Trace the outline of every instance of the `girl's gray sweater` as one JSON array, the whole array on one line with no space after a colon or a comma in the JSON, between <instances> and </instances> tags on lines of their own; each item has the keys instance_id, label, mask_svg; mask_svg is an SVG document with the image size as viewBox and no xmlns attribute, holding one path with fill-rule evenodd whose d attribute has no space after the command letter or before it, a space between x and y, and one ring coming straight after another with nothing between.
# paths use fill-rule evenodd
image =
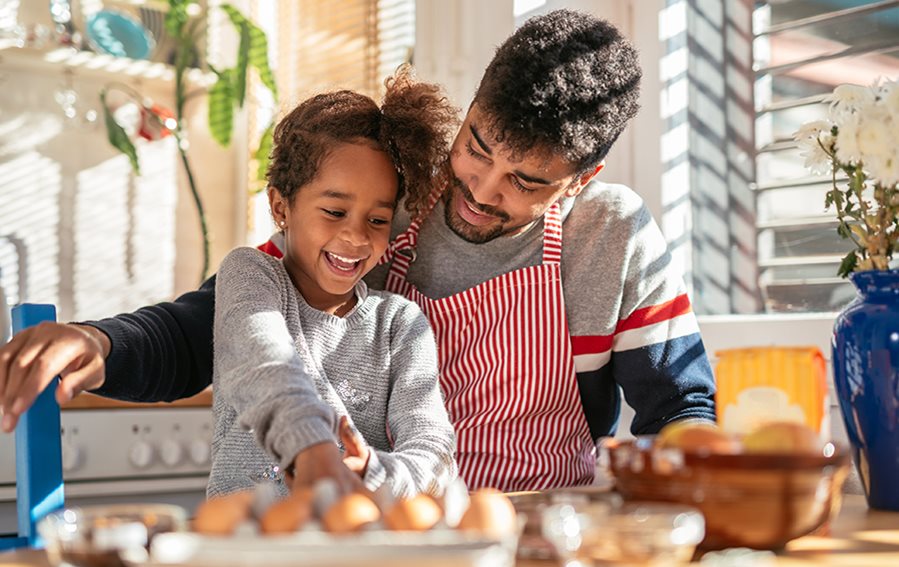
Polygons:
<instances>
[{"instance_id":1,"label":"girl's gray sweater","mask_svg":"<svg viewBox=\"0 0 899 567\"><path fill-rule=\"evenodd\" d=\"M436 345L427 320L415 304L397 295L369 290L362 281L356 286L357 304L345 317L336 317L310 307L293 284L282 262L252 248L237 248L224 259L217 275L214 334L214 428L212 466L207 492L211 496L233 492L267 480L281 481L280 474L304 448L324 441L337 442L336 428L340 415L346 415L373 450L363 483L372 491L388 481L395 496L408 496L418 492L439 493L456 474L454 434L439 390Z\"/></svg>"}]
</instances>

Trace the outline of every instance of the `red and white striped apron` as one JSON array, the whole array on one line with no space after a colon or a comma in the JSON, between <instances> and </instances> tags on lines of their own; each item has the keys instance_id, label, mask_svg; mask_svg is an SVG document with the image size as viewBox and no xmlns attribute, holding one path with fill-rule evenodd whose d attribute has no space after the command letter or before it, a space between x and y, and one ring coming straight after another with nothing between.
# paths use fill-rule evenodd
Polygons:
<instances>
[{"instance_id":1,"label":"red and white striped apron","mask_svg":"<svg viewBox=\"0 0 899 567\"><path fill-rule=\"evenodd\" d=\"M564 305L560 265L562 237L561 215L558 204L553 204L544 216L543 263L504 274L458 294L439 299L427 298L405 279L413 259L421 222L416 221L393 242L383 262L394 256L385 289L405 296L418 304L429 319L437 340L441 383L449 415L455 427L458 441L457 458L461 475L471 489L490 487L511 491L589 484L593 480L595 450L578 391L572 349ZM434 196L427 212L419 218L427 218L440 194ZM395 252L410 249L411 255Z\"/></svg>"}]
</instances>

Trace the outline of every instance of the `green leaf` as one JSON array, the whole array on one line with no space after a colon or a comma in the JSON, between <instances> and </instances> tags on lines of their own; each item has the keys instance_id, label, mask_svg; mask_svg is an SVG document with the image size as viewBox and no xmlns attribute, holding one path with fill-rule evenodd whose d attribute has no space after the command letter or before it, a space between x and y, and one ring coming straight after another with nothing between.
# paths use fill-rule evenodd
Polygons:
<instances>
[{"instance_id":1,"label":"green leaf","mask_svg":"<svg viewBox=\"0 0 899 567\"><path fill-rule=\"evenodd\" d=\"M105 91L102 91L100 95L101 105L103 108L108 141L114 147L126 155L129 159L133 170L136 175L140 175L140 169L135 147L124 130L115 120L112 113L107 104Z\"/></svg>"},{"instance_id":2,"label":"green leaf","mask_svg":"<svg viewBox=\"0 0 899 567\"><path fill-rule=\"evenodd\" d=\"M837 228L837 232L840 237L844 239L848 238L850 234L850 229L848 224L844 221L840 221Z\"/></svg>"},{"instance_id":3,"label":"green leaf","mask_svg":"<svg viewBox=\"0 0 899 567\"><path fill-rule=\"evenodd\" d=\"M235 8L229 4L223 4L221 7L229 17L234 25L239 29L246 23L249 33L249 41L248 60L250 65L256 69L262 82L271 92L273 97L277 100L278 95L274 77L268 62L268 45L266 33L246 18Z\"/></svg>"},{"instance_id":4,"label":"green leaf","mask_svg":"<svg viewBox=\"0 0 899 567\"><path fill-rule=\"evenodd\" d=\"M260 143L254 155L254 157L258 163L257 180L263 182L267 181L267 172L273 145L273 133L275 126L274 119L265 130L260 139Z\"/></svg>"},{"instance_id":5,"label":"green leaf","mask_svg":"<svg viewBox=\"0 0 899 567\"><path fill-rule=\"evenodd\" d=\"M237 63L234 76L234 89L235 101L239 107L243 106L245 98L246 90L249 48L250 50L250 33L248 24L244 23L239 27L240 31L240 41L237 56Z\"/></svg>"},{"instance_id":6,"label":"green leaf","mask_svg":"<svg viewBox=\"0 0 899 567\"><path fill-rule=\"evenodd\" d=\"M226 69L218 73L218 80L208 92L208 120L210 131L214 139L225 148L230 144L233 120L233 102L234 98L232 81L233 69Z\"/></svg>"},{"instance_id":7,"label":"green leaf","mask_svg":"<svg viewBox=\"0 0 899 567\"><path fill-rule=\"evenodd\" d=\"M177 40L181 35L184 26L187 22L189 18L187 11L190 0L168 0L169 7L165 15L164 24L166 30L169 35Z\"/></svg>"},{"instance_id":8,"label":"green leaf","mask_svg":"<svg viewBox=\"0 0 899 567\"><path fill-rule=\"evenodd\" d=\"M855 268L857 264L858 258L855 251L850 251L842 260L840 266L838 270L837 275L844 278L848 276Z\"/></svg>"}]
</instances>

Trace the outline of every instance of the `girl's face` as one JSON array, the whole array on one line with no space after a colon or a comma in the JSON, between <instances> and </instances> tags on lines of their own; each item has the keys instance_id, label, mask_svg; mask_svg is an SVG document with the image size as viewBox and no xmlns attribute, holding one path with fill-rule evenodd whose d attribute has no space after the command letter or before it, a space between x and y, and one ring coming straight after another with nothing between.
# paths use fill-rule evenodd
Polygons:
<instances>
[{"instance_id":1,"label":"girl's face","mask_svg":"<svg viewBox=\"0 0 899 567\"><path fill-rule=\"evenodd\" d=\"M386 153L363 143L342 143L334 148L322 162L315 178L295 193L292 206L274 188L269 191L270 204L276 224L285 232L285 264L295 284L312 308L342 316L355 304L353 289L356 283L376 265L388 245L398 186L398 177L393 165Z\"/></svg>"}]
</instances>

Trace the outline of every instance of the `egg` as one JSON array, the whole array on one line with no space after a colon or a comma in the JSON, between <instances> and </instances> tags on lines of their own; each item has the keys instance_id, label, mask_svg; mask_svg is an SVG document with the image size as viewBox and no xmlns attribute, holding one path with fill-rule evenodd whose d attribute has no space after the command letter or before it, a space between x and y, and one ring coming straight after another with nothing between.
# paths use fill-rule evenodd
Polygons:
<instances>
[{"instance_id":1,"label":"egg","mask_svg":"<svg viewBox=\"0 0 899 567\"><path fill-rule=\"evenodd\" d=\"M516 532L518 523L515 509L508 497L494 489L481 489L471 493L468 507L459 522L457 528L461 530L477 532L490 538L501 539Z\"/></svg>"},{"instance_id":2,"label":"egg","mask_svg":"<svg viewBox=\"0 0 899 567\"><path fill-rule=\"evenodd\" d=\"M424 494L420 494L408 499L400 499L384 514L384 521L389 529L400 531L423 531L428 530L435 526L442 518L442 510L433 498Z\"/></svg>"},{"instance_id":3,"label":"egg","mask_svg":"<svg viewBox=\"0 0 899 567\"><path fill-rule=\"evenodd\" d=\"M274 534L292 533L301 528L312 517L312 490L297 489L289 496L271 505L265 512L260 521L260 528L263 533Z\"/></svg>"},{"instance_id":4,"label":"egg","mask_svg":"<svg viewBox=\"0 0 899 567\"><path fill-rule=\"evenodd\" d=\"M655 443L658 448L677 448L684 451L697 452L706 452L718 454L735 454L740 452L741 448L740 442L734 437L719 428L715 424L700 422L675 422L664 427L657 437Z\"/></svg>"},{"instance_id":5,"label":"egg","mask_svg":"<svg viewBox=\"0 0 899 567\"><path fill-rule=\"evenodd\" d=\"M766 423L749 433L743 440L743 446L746 453L754 453L796 454L821 455L823 450L823 445L818 435L813 429L802 423L794 422L779 421Z\"/></svg>"},{"instance_id":6,"label":"egg","mask_svg":"<svg viewBox=\"0 0 899 567\"><path fill-rule=\"evenodd\" d=\"M341 498L326 511L322 518L322 523L325 530L334 533L349 533L358 531L367 525L378 521L381 516L379 508L369 497L359 493L351 493Z\"/></svg>"},{"instance_id":7,"label":"egg","mask_svg":"<svg viewBox=\"0 0 899 567\"><path fill-rule=\"evenodd\" d=\"M202 503L197 509L193 523L194 530L200 533L211 535L231 535L239 525L250 518L254 495L253 490L247 490L218 497L211 498Z\"/></svg>"}]
</instances>

